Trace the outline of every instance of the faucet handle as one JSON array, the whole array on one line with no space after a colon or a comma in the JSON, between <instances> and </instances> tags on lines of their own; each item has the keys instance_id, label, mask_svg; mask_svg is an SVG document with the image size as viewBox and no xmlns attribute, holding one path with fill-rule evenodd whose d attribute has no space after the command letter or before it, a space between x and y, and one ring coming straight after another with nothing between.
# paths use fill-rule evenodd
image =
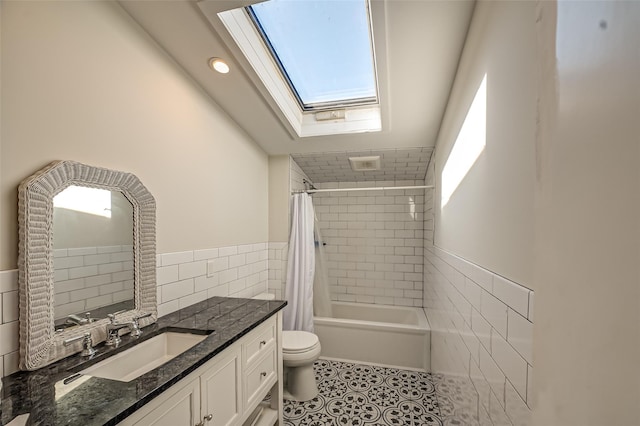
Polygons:
<instances>
[{"instance_id":1,"label":"faucet handle","mask_svg":"<svg viewBox=\"0 0 640 426\"><path fill-rule=\"evenodd\" d=\"M116 324L116 316L125 312L127 311L125 310L121 310L116 312L108 314L107 315L107 316L112 324Z\"/></svg>"},{"instance_id":2,"label":"faucet handle","mask_svg":"<svg viewBox=\"0 0 640 426\"><path fill-rule=\"evenodd\" d=\"M153 314L151 313L141 313L141 314L132 318L132 326L130 333L131 336L138 337L142 334L142 330L140 330L139 325L139 320L145 318L149 317Z\"/></svg>"},{"instance_id":3,"label":"faucet handle","mask_svg":"<svg viewBox=\"0 0 640 426\"><path fill-rule=\"evenodd\" d=\"M116 346L116 347L120 344L121 340L119 333L122 328L130 328L130 324L119 324L114 321L114 316L109 316L112 322L106 326L106 330L107 336L105 343L108 346Z\"/></svg>"},{"instance_id":4,"label":"faucet handle","mask_svg":"<svg viewBox=\"0 0 640 426\"><path fill-rule=\"evenodd\" d=\"M76 342L82 339L85 339L87 334L90 336L90 332L89 334L88 332L81 335L71 338L64 340L63 343L66 346L71 345L71 344Z\"/></svg>"},{"instance_id":5,"label":"faucet handle","mask_svg":"<svg viewBox=\"0 0 640 426\"><path fill-rule=\"evenodd\" d=\"M87 357L94 355L98 351L93 348L93 344L92 337L90 332L83 333L83 335L68 339L64 340L63 343L66 347L67 346L77 341L82 339L83 343L83 350L81 351L81 355Z\"/></svg>"}]
</instances>

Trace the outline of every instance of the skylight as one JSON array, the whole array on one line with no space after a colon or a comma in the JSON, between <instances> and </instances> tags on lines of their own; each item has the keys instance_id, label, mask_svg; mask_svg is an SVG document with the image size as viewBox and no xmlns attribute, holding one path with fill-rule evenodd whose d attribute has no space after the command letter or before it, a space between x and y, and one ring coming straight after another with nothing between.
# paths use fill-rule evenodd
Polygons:
<instances>
[{"instance_id":1,"label":"skylight","mask_svg":"<svg viewBox=\"0 0 640 426\"><path fill-rule=\"evenodd\" d=\"M243 55L250 68L239 61L262 94L271 96L270 107L279 109L279 118L299 137L307 137L382 131L382 112L377 67L385 74L385 12L382 1L370 5L369 0L271 0L250 6L221 11L216 9L217 1L202 1L197 3L214 27L219 28L220 22L232 39L230 48ZM378 49L382 53L377 56L380 62L377 66L374 52ZM373 34L377 35L378 46L374 49ZM386 93L382 77L382 93Z\"/></svg>"},{"instance_id":2,"label":"skylight","mask_svg":"<svg viewBox=\"0 0 640 426\"><path fill-rule=\"evenodd\" d=\"M368 0L323 1L319 0L271 0L250 6L246 9L303 110L313 110L353 105L377 104L377 85Z\"/></svg>"}]
</instances>

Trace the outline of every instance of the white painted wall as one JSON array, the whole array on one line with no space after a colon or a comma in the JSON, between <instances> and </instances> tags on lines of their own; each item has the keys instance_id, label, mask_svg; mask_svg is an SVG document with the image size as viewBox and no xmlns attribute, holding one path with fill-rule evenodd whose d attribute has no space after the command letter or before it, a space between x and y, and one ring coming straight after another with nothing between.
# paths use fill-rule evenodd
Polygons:
<instances>
[{"instance_id":1,"label":"white painted wall","mask_svg":"<svg viewBox=\"0 0 640 426\"><path fill-rule=\"evenodd\" d=\"M278 299L283 299L286 279L286 271L290 225L290 200L291 186L293 181L294 167L295 162L287 155L269 156L269 232L268 255L268 290Z\"/></svg>"},{"instance_id":2,"label":"white painted wall","mask_svg":"<svg viewBox=\"0 0 640 426\"><path fill-rule=\"evenodd\" d=\"M441 134L436 159L436 180L440 179L443 164L481 76L488 69L488 127L486 148L444 211L437 211L435 245L432 260L433 269L425 268L425 305L436 315L435 328L445 330L441 341L432 335L434 351L448 350L451 355L439 361L469 375L484 402L486 389L479 377L490 384L488 415L494 420L493 401L504 404L508 416L498 421L526 423L526 405L533 408L532 425L640 425L640 368L637 361L640 357L640 236L640 148L640 57L638 53L640 6L637 2L479 2ZM511 339L512 313L518 307L495 293L501 275L535 290L535 306L530 292L528 322L533 322L533 350L522 353L522 338ZM500 340L500 325L483 314L484 290L507 305L506 343ZM479 314L489 322L489 341L481 331L482 320L476 321L473 286L483 280L466 274L482 267L485 275L494 271L491 290L484 288L479 299ZM527 361L526 401L513 362L504 355L509 346ZM432 276L446 275L430 286L427 273ZM465 351L471 351L470 369L466 367ZM471 307L470 330L466 327L469 303ZM481 354L476 365L473 357L479 347ZM446 252L468 259L470 265ZM431 359L438 363L438 352Z\"/></svg>"},{"instance_id":3,"label":"white painted wall","mask_svg":"<svg viewBox=\"0 0 640 426\"><path fill-rule=\"evenodd\" d=\"M539 173L537 177L536 269L536 308L534 333L535 395L534 425L640 425L640 261L640 63L640 2L576 2L564 1L540 3L540 51L545 53L541 65L541 123L539 131Z\"/></svg>"},{"instance_id":4,"label":"white painted wall","mask_svg":"<svg viewBox=\"0 0 640 426\"><path fill-rule=\"evenodd\" d=\"M19 182L53 160L68 159L136 174L155 196L157 203L157 238L159 282L158 294L159 312L165 314L213 295L250 296L267 289L268 187L268 162L266 154L164 53L115 2L1 2L0 36L2 40L1 77L2 95L0 129L0 314L0 376L12 373L18 365L17 234L17 187ZM215 261L219 268L207 277L207 260ZM213 79L225 77L212 74Z\"/></svg>"},{"instance_id":5,"label":"white painted wall","mask_svg":"<svg viewBox=\"0 0 640 426\"><path fill-rule=\"evenodd\" d=\"M435 218L436 222L435 244L440 247L480 266L530 288L534 287L532 262L534 234L533 192L534 188L536 101L536 63L535 6L534 2L504 2L478 1L454 85L437 141L435 158L436 180L440 186L444 166L466 116L468 109L485 74L487 79L486 147L444 207L440 206L440 189L436 194Z\"/></svg>"},{"instance_id":6,"label":"white painted wall","mask_svg":"<svg viewBox=\"0 0 640 426\"><path fill-rule=\"evenodd\" d=\"M291 192L305 190L304 180L311 181L305 173L290 156L285 156L273 156L269 158L269 166L270 180L273 176L273 181L270 181L270 229L269 252L269 279L268 284L269 292L273 293L277 299L284 299L287 274L288 252L291 224Z\"/></svg>"},{"instance_id":7,"label":"white painted wall","mask_svg":"<svg viewBox=\"0 0 640 426\"><path fill-rule=\"evenodd\" d=\"M141 29L115 2L2 2L2 96L0 206L0 269L16 268L17 226L17 186L20 181L53 160L68 159L136 174L157 199L157 251L163 253L268 241L268 161L266 155ZM224 76L212 73L211 78L224 83Z\"/></svg>"},{"instance_id":8,"label":"white painted wall","mask_svg":"<svg viewBox=\"0 0 640 426\"><path fill-rule=\"evenodd\" d=\"M280 156L269 156L269 241L285 242L288 241L289 231L288 214L289 216L290 182L290 158L287 154Z\"/></svg>"},{"instance_id":9,"label":"white painted wall","mask_svg":"<svg viewBox=\"0 0 640 426\"><path fill-rule=\"evenodd\" d=\"M536 284L533 276L534 228L535 151L537 94L536 2L499 2L480 0L476 6L452 92L429 170L435 169L436 190L434 199L435 229L433 241L429 231L425 232L424 280L424 306L432 328L431 353L431 370L465 377L478 395L477 401L468 409L480 424L529 424L533 397L533 360L531 352L534 309L532 290ZM445 205L441 201L444 167L465 120L470 106L486 74L486 134L472 133L473 140L487 139L484 149ZM432 175L428 174L427 184L432 183Z\"/></svg>"}]
</instances>

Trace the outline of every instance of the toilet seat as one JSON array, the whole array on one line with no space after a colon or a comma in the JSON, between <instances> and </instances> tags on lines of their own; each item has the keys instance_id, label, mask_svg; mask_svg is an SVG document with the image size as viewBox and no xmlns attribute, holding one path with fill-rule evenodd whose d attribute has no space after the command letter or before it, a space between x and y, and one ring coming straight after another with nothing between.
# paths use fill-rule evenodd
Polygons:
<instances>
[{"instance_id":1,"label":"toilet seat","mask_svg":"<svg viewBox=\"0 0 640 426\"><path fill-rule=\"evenodd\" d=\"M315 360L320 356L321 350L321 346L318 338L315 334L303 331L283 331L283 347L282 351L284 365L290 367L296 367L307 364L312 365Z\"/></svg>"},{"instance_id":2,"label":"toilet seat","mask_svg":"<svg viewBox=\"0 0 640 426\"><path fill-rule=\"evenodd\" d=\"M296 354L311 351L317 346L319 346L319 340L316 334L304 331L283 331L283 345L282 343L283 353Z\"/></svg>"}]
</instances>

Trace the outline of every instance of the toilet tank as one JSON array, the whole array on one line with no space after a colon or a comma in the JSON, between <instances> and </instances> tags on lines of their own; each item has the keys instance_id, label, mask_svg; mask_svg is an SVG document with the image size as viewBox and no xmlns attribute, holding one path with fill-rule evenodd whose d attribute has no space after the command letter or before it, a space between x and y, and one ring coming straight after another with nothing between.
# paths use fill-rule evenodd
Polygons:
<instances>
[{"instance_id":1,"label":"toilet tank","mask_svg":"<svg viewBox=\"0 0 640 426\"><path fill-rule=\"evenodd\" d=\"M275 295L270 293L268 293L264 292L266 293L261 293L252 297L254 299L271 300L275 300Z\"/></svg>"}]
</instances>

